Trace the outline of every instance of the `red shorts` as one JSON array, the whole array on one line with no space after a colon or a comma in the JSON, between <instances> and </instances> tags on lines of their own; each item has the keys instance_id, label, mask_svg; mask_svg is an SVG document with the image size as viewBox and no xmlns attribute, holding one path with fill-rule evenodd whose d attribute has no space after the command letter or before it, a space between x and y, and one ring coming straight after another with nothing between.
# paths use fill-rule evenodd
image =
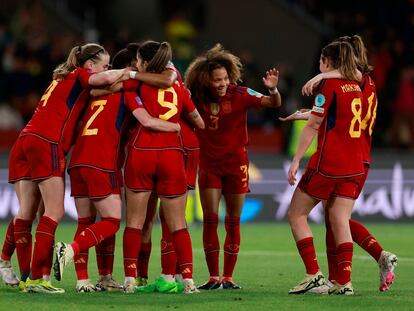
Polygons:
<instances>
[{"instance_id":1,"label":"red shorts","mask_svg":"<svg viewBox=\"0 0 414 311\"><path fill-rule=\"evenodd\" d=\"M248 184L249 180L248 170L249 166L249 161L247 155L247 151L243 148L242 152L237 152L231 157L225 160L214 163L203 161L200 162L199 178L198 181L200 190L209 188L222 189L222 193L235 194L240 194L249 192Z\"/></svg>"},{"instance_id":2,"label":"red shorts","mask_svg":"<svg viewBox=\"0 0 414 311\"><path fill-rule=\"evenodd\" d=\"M71 188L71 196L78 198L104 198L112 194L120 194L121 184L119 178L119 174L113 172L109 172L103 171L99 169L90 167L74 167L68 171L70 176Z\"/></svg>"},{"instance_id":3,"label":"red shorts","mask_svg":"<svg viewBox=\"0 0 414 311\"><path fill-rule=\"evenodd\" d=\"M369 164L364 164L364 168L365 172L362 178L361 177L361 182L360 187L358 191L358 198L360 194L361 193L366 181L367 177L368 177L369 169L370 168Z\"/></svg>"},{"instance_id":4,"label":"red shorts","mask_svg":"<svg viewBox=\"0 0 414 311\"><path fill-rule=\"evenodd\" d=\"M9 168L9 182L13 183L20 180L26 179L34 181L40 181L49 178L53 176L64 177L66 163L63 150L58 144L49 142L37 136L31 135L24 136L20 136L15 143L10 153Z\"/></svg>"},{"instance_id":5,"label":"red shorts","mask_svg":"<svg viewBox=\"0 0 414 311\"><path fill-rule=\"evenodd\" d=\"M194 190L196 186L196 181L198 168L199 160L199 153L200 153L199 149L195 149L193 150L186 150L185 163L185 167L187 183L187 186L189 190Z\"/></svg>"},{"instance_id":6,"label":"red shorts","mask_svg":"<svg viewBox=\"0 0 414 311\"><path fill-rule=\"evenodd\" d=\"M183 151L177 150L140 150L130 149L124 170L125 180L125 185L133 191L155 191L158 196L173 197L183 195L187 189L187 184L185 172Z\"/></svg>"},{"instance_id":7,"label":"red shorts","mask_svg":"<svg viewBox=\"0 0 414 311\"><path fill-rule=\"evenodd\" d=\"M360 193L361 186L365 175L361 175L352 177L338 178L327 177L311 169L307 169L298 184L299 189L311 196L319 200L328 200L332 196L344 197L351 199L357 199Z\"/></svg>"}]
</instances>

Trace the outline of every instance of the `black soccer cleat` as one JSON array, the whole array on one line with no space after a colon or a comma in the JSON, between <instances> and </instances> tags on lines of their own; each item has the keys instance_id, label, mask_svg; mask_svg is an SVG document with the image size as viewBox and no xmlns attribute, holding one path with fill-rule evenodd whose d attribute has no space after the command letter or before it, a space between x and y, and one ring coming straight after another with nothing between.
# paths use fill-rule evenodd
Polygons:
<instances>
[{"instance_id":1,"label":"black soccer cleat","mask_svg":"<svg viewBox=\"0 0 414 311\"><path fill-rule=\"evenodd\" d=\"M233 282L229 281L222 281L222 283L221 284L223 289L231 289L235 290L237 289L241 289L241 286L238 285Z\"/></svg>"},{"instance_id":2,"label":"black soccer cleat","mask_svg":"<svg viewBox=\"0 0 414 311\"><path fill-rule=\"evenodd\" d=\"M198 289L205 290L212 290L219 289L221 285L221 282L218 280L210 279L210 280L203 284L199 286L198 285Z\"/></svg>"}]
</instances>

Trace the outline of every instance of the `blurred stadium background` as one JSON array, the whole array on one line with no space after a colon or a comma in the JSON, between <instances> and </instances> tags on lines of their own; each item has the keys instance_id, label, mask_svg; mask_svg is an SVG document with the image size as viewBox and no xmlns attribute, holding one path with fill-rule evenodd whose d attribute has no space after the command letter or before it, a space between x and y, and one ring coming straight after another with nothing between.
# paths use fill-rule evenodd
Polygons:
<instances>
[{"instance_id":1,"label":"blurred stadium background","mask_svg":"<svg viewBox=\"0 0 414 311\"><path fill-rule=\"evenodd\" d=\"M8 153L20 130L30 118L44 90L50 82L51 74L55 66L64 60L73 45L91 41L101 43L112 54L129 43L149 39L170 41L174 49L174 63L183 73L191 60L200 52L219 42L240 57L244 64L243 83L258 91L267 92L262 88L261 79L267 68L276 67L281 73L279 88L283 97L283 106L280 110L249 111L250 158L252 162L251 181L252 194L247 199L242 221L283 222L286 218L286 212L293 189L286 184L285 171L296 145L301 123L281 124L277 117L311 105L312 99L300 96L300 87L317 71L320 48L334 38L343 35L361 34L368 48L371 63L375 68L373 75L379 96L379 103L373 143L373 164L368 181L355 210L355 218L376 221L393 221L412 222L414 216L414 0L390 1L329 1L303 0L126 0L113 1L71 0L1 0L0 5L0 222L5 222L17 212L17 201L12 188L7 183ZM189 200L189 221L199 221L202 213L196 193ZM68 217L77 218L69 196L66 202ZM321 212L318 208L311 216L316 223L322 221Z\"/></svg>"}]
</instances>

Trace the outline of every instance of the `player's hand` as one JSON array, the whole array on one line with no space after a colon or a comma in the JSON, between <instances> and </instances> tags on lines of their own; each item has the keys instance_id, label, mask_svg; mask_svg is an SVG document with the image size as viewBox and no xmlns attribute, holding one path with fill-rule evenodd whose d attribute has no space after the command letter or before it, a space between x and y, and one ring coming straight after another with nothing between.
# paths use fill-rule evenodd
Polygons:
<instances>
[{"instance_id":1,"label":"player's hand","mask_svg":"<svg viewBox=\"0 0 414 311\"><path fill-rule=\"evenodd\" d=\"M277 88L279 76L279 71L274 68L270 69L271 70L266 71L266 76L262 78L264 86L269 90Z\"/></svg>"},{"instance_id":2,"label":"player's hand","mask_svg":"<svg viewBox=\"0 0 414 311\"><path fill-rule=\"evenodd\" d=\"M294 159L291 164L288 173L288 177L287 175L288 182L291 186L295 185L296 181L296 174L299 167L299 161L298 161Z\"/></svg>"},{"instance_id":3,"label":"player's hand","mask_svg":"<svg viewBox=\"0 0 414 311\"><path fill-rule=\"evenodd\" d=\"M322 73L317 75L308 81L306 83L302 88L302 95L304 95L308 96L312 95L314 90L323 79L323 75Z\"/></svg>"},{"instance_id":4,"label":"player's hand","mask_svg":"<svg viewBox=\"0 0 414 311\"><path fill-rule=\"evenodd\" d=\"M284 122L296 120L306 120L308 119L308 115L309 109L302 109L298 110L292 114L286 117L279 117L279 120Z\"/></svg>"}]
</instances>

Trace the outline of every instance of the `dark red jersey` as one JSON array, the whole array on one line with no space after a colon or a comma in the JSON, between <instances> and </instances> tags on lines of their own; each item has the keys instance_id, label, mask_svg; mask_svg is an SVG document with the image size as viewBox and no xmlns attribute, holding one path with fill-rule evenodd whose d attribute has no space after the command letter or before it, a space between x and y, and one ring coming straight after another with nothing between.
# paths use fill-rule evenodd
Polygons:
<instances>
[{"instance_id":1,"label":"dark red jersey","mask_svg":"<svg viewBox=\"0 0 414 311\"><path fill-rule=\"evenodd\" d=\"M329 177L341 177L358 175L364 173L362 148L361 144L362 128L362 115L363 97L360 87L357 82L348 80L338 79L330 79L323 81L314 101L313 107L311 113L324 118L318 132L318 142L317 151L312 155L308 166Z\"/></svg>"},{"instance_id":2,"label":"dark red jersey","mask_svg":"<svg viewBox=\"0 0 414 311\"><path fill-rule=\"evenodd\" d=\"M66 154L71 147L76 124L89 95L89 79L92 73L83 68L78 68L69 73L62 81L53 80L43 95L37 107L33 116L20 135L36 135L48 141L60 144Z\"/></svg>"},{"instance_id":3,"label":"dark red jersey","mask_svg":"<svg viewBox=\"0 0 414 311\"><path fill-rule=\"evenodd\" d=\"M120 168L120 164L119 158L123 156L123 146L121 146L121 134L123 133L128 120L131 115L130 111L132 111L138 108L138 102L136 94L132 92L126 92L124 93L116 93L95 98L89 101L86 111L82 119L82 127L77 137L72 153L69 169L78 166L85 166L97 168L105 171L114 172Z\"/></svg>"},{"instance_id":4,"label":"dark red jersey","mask_svg":"<svg viewBox=\"0 0 414 311\"><path fill-rule=\"evenodd\" d=\"M201 152L200 155L201 159L206 160L224 159L230 156L240 149L248 144L247 125L247 110L252 107L260 107L263 95L255 91L245 87L240 87L236 85L230 85L225 96L219 99L217 103L211 101L196 103L198 109L204 121L206 126L204 130L195 130L199 139Z\"/></svg>"},{"instance_id":5,"label":"dark red jersey","mask_svg":"<svg viewBox=\"0 0 414 311\"><path fill-rule=\"evenodd\" d=\"M196 134L193 128L189 126L187 122L183 120L180 120L181 132L182 140L184 149L189 150L195 150L200 148L198 139Z\"/></svg>"},{"instance_id":6,"label":"dark red jersey","mask_svg":"<svg viewBox=\"0 0 414 311\"><path fill-rule=\"evenodd\" d=\"M367 74L363 76L360 85L363 94L362 117L362 121L361 126L363 131L362 134L362 141L363 157L364 163L371 164L371 147L372 135L375 124L376 119L377 107L377 96L375 84L372 78Z\"/></svg>"}]
</instances>

